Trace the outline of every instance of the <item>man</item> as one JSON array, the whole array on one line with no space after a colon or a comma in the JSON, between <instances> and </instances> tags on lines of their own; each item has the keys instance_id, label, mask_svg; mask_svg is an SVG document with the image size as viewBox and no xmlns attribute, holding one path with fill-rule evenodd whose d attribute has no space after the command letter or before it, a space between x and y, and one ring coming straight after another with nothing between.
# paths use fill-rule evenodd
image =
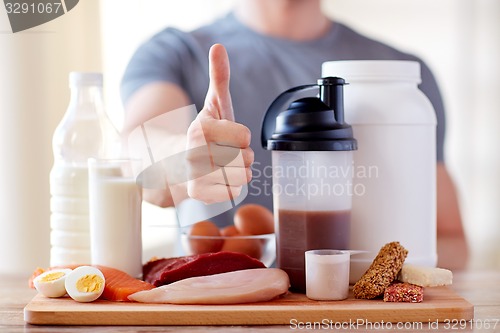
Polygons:
<instances>
[{"instance_id":1,"label":"man","mask_svg":"<svg viewBox=\"0 0 500 333\"><path fill-rule=\"evenodd\" d=\"M146 200L163 207L172 206L175 198L191 197L209 203L237 196L245 182L249 181L248 194L244 202L254 202L272 208L269 171L270 154L260 147L260 122L264 112L277 95L291 87L314 82L321 76L321 63L333 60L418 60L422 68L422 83L419 87L432 102L438 119L437 139L438 215L438 250L440 261L451 267L460 267L465 263L466 245L454 187L443 162L444 110L440 94L432 73L420 59L363 36L337 22L333 22L322 13L319 0L238 0L233 14L190 33L167 28L140 47L130 62L123 79L122 91L126 112L125 132L131 131L147 120L159 127L174 132L177 122L160 120L162 114L192 104L200 111L187 132L187 147L192 148L211 143L241 151L241 164L228 169L230 179L235 181L229 184L216 178L205 178L201 181L188 182L188 188L177 187L174 191L150 190L145 195ZM215 219L221 224L232 222L232 211L220 215ZM189 155L189 161L195 171L199 156ZM210 69L206 56L211 46L218 43L223 44L214 46L210 52ZM229 82L229 65L226 49L231 59L231 82Z\"/></svg>"}]
</instances>

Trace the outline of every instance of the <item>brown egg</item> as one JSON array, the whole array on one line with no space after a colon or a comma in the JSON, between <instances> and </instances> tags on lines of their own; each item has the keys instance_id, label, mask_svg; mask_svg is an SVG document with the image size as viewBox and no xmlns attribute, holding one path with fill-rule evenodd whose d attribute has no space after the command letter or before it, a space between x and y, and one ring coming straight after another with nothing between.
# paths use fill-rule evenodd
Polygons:
<instances>
[{"instance_id":1,"label":"brown egg","mask_svg":"<svg viewBox=\"0 0 500 333\"><path fill-rule=\"evenodd\" d=\"M274 233L274 220L272 212L263 206L255 204L247 204L240 207L236 212L234 218L234 222L236 227L241 234L259 235L264 234Z\"/></svg>"},{"instance_id":2,"label":"brown egg","mask_svg":"<svg viewBox=\"0 0 500 333\"><path fill-rule=\"evenodd\" d=\"M228 237L232 236L239 235L239 231L237 229L234 225L231 225L224 227L220 232L222 236Z\"/></svg>"},{"instance_id":3,"label":"brown egg","mask_svg":"<svg viewBox=\"0 0 500 333\"><path fill-rule=\"evenodd\" d=\"M221 251L226 251L242 253L247 255L256 259L260 259L263 253L263 246L262 242L258 239L241 239L236 236L233 238L229 238L225 239L224 244Z\"/></svg>"},{"instance_id":4,"label":"brown egg","mask_svg":"<svg viewBox=\"0 0 500 333\"><path fill-rule=\"evenodd\" d=\"M199 254L203 253L216 252L220 251L224 243L223 239L199 239L195 238L190 238L189 241L190 248L193 254ZM220 232L218 228L213 222L209 221L201 221L194 224L189 231L188 236L221 236Z\"/></svg>"}]
</instances>

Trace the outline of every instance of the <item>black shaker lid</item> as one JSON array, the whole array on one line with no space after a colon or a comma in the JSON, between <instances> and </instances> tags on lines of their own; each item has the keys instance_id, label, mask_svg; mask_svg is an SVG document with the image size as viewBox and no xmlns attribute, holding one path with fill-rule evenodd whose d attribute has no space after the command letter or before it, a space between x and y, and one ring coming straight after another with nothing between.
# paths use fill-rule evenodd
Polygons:
<instances>
[{"instance_id":1,"label":"black shaker lid","mask_svg":"<svg viewBox=\"0 0 500 333\"><path fill-rule=\"evenodd\" d=\"M291 103L287 109L279 113L276 118L274 132L268 140L266 149L271 150L310 151L348 151L357 149L357 142L354 138L352 128L350 125L344 122L343 99L343 88L344 80L340 78L324 78L317 81L319 85L321 98L311 97L302 98Z\"/></svg>"}]
</instances>

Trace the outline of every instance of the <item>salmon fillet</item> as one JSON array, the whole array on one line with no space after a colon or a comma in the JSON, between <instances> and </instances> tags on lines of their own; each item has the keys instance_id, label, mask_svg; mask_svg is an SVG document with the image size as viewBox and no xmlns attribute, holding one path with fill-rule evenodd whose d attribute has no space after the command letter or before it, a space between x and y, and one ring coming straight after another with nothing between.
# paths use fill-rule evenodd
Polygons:
<instances>
[{"instance_id":1,"label":"salmon fillet","mask_svg":"<svg viewBox=\"0 0 500 333\"><path fill-rule=\"evenodd\" d=\"M259 268L255 269L242 270L206 276L194 277L182 280L147 291L141 291L129 296L129 300L146 303L198 304L240 304L267 301L286 293L290 285L287 273L280 269L274 268Z\"/></svg>"},{"instance_id":2,"label":"salmon fillet","mask_svg":"<svg viewBox=\"0 0 500 333\"><path fill-rule=\"evenodd\" d=\"M155 287L151 284L134 278L128 274L120 270L104 266L100 266L96 266L103 274L105 278L105 287L103 293L100 298L112 301L129 301L128 296L139 291L149 290Z\"/></svg>"}]
</instances>

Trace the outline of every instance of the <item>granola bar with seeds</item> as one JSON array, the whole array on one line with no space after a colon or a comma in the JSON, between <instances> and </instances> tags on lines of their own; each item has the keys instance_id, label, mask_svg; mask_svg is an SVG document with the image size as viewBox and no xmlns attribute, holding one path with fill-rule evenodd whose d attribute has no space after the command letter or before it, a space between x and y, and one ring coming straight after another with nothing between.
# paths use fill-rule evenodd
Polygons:
<instances>
[{"instance_id":1,"label":"granola bar with seeds","mask_svg":"<svg viewBox=\"0 0 500 333\"><path fill-rule=\"evenodd\" d=\"M382 247L369 268L354 286L353 291L355 298L368 299L372 299L383 294L385 289L396 279L397 275L401 269L407 256L408 252L399 242L391 242Z\"/></svg>"}]
</instances>

